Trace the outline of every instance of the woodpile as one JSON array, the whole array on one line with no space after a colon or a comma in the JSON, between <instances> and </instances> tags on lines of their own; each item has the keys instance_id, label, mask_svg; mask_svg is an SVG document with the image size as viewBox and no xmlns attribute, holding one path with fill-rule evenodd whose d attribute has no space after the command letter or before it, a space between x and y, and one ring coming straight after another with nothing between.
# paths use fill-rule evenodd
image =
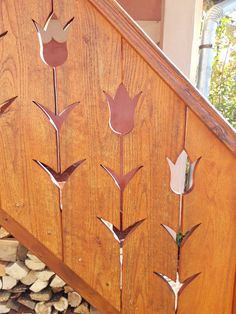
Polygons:
<instances>
[{"instance_id":1,"label":"woodpile","mask_svg":"<svg viewBox=\"0 0 236 314\"><path fill-rule=\"evenodd\" d=\"M48 268L45 264L32 254L8 233L7 231L0 227L0 313L7 313L11 314L18 313L26 314L30 313L43 314L75 313L84 314L100 314L91 306L76 292L64 282L61 278Z\"/></svg>"}]
</instances>

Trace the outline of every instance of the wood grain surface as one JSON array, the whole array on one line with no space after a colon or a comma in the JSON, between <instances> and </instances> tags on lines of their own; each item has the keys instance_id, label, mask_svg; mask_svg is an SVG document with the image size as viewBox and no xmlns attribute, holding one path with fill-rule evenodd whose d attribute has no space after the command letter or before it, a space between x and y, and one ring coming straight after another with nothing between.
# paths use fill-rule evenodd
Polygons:
<instances>
[{"instance_id":1,"label":"wood grain surface","mask_svg":"<svg viewBox=\"0 0 236 314\"><path fill-rule=\"evenodd\" d=\"M51 9L50 0L35 1L31 0L1 0L0 5L0 33L8 29L8 35L0 39L0 82L1 86L0 103L14 96L18 96L7 113L0 116L0 195L1 199L0 222L29 248L103 313L144 314L172 314L174 310L174 297L167 285L152 272L160 272L175 280L177 261L177 252L175 243L161 227L161 223L177 229L179 199L170 189L170 175L166 157L174 161L185 147L193 160L202 155L202 160L197 168L194 190L184 198L184 226L186 230L201 221L202 225L184 245L181 263L181 281L198 272L202 273L181 295L179 314L193 313L200 314L232 314L236 262L235 257L235 158L236 140L235 133L200 95L148 40L118 6L112 0L75 0L54 2L54 10L64 25L74 15L68 39L68 61L57 69L58 79L58 98L60 111L76 101L81 102L70 114L61 130L61 151L62 171L78 160L87 159L69 179L63 191L62 225L57 191L50 179L31 159L37 159L56 169L56 149L55 132L42 113L31 101L36 100L53 111L53 83L52 70L40 60L38 38L31 17L43 25ZM103 90L113 96L121 82L125 84L131 97L142 91L142 95L136 109L134 130L124 137L124 173L138 166L143 166L127 187L124 194L124 228L141 219L146 220L127 240L124 246L124 274L123 309L120 311L119 267L119 245L96 217L102 217L115 225L119 226L119 193L113 181L101 168L100 163L118 172L120 167L119 137L109 128L109 112Z\"/></svg>"},{"instance_id":2,"label":"wood grain surface","mask_svg":"<svg viewBox=\"0 0 236 314\"><path fill-rule=\"evenodd\" d=\"M202 313L206 314L215 313L229 314L232 313L232 307L235 279L236 251L235 243L236 233L236 209L235 187L236 183L235 166L235 157L206 127L196 116L191 110L188 110L187 121L186 148L193 160L200 156L203 156L196 170L195 186L192 192L185 197L184 202L184 225L186 230L195 224L200 223L202 224L185 245L183 249L181 268L181 274L182 280L193 274L199 272L203 273L182 293L180 304L180 314L191 313L195 314Z\"/></svg>"},{"instance_id":3,"label":"wood grain surface","mask_svg":"<svg viewBox=\"0 0 236 314\"><path fill-rule=\"evenodd\" d=\"M164 273L170 277L175 279L176 271L176 259L177 253L175 244L163 230L161 223L167 224L176 230L178 222L178 198L170 191L169 170L166 157L175 160L182 149L184 144L185 122L185 105L180 99L168 86L148 65L127 42L123 39L123 68L124 82L129 88L132 95L143 90L140 103L136 111L135 128L125 139L124 149L125 153L125 173L139 165L144 166L140 173L136 176L125 192L125 222L127 226L138 220L146 218L144 223L130 238L127 242L124 253L125 281L123 314L140 313L164 313L169 314L173 313L173 299L168 287L152 272L156 271Z\"/></svg>"},{"instance_id":4,"label":"wood grain surface","mask_svg":"<svg viewBox=\"0 0 236 314\"><path fill-rule=\"evenodd\" d=\"M119 312L102 296L97 293L72 270L66 265L62 263L60 259L57 257L48 249L34 237L24 228L16 221L9 216L4 210L0 208L0 224L7 230L25 246L34 254L36 255L52 269L69 285L75 290L80 292L86 300L92 304L103 314L118 314Z\"/></svg>"},{"instance_id":5,"label":"wood grain surface","mask_svg":"<svg viewBox=\"0 0 236 314\"><path fill-rule=\"evenodd\" d=\"M31 18L43 23L50 11L50 3L46 0L42 0L40 7L36 1L17 1L9 0L0 2L0 28L8 31L8 35L0 40L1 52L1 64L0 75L1 97L2 101L17 95L17 99L9 111L0 118L0 145L1 149L0 160L0 171L1 175L0 186L2 207L6 209L11 216L21 224L59 257L61 256L61 234L56 190L48 177L31 159L38 159L55 168L56 162L54 130L31 101L37 100L53 111L53 95L52 74L50 69L40 60L38 38Z\"/></svg>"},{"instance_id":6,"label":"wood grain surface","mask_svg":"<svg viewBox=\"0 0 236 314\"><path fill-rule=\"evenodd\" d=\"M80 99L80 104L67 120L61 133L62 164L64 169L75 161L86 158L86 161L69 180L64 190L64 207L63 214L64 236L64 254L65 262L78 274L115 307L119 310L119 247L115 240L97 218L99 216L117 225L119 216L119 197L116 187L108 176L99 165L104 164L116 170L119 166L119 161L117 157L119 153L118 141L108 126L109 113L103 92L103 89L113 95L121 81L121 37L118 33L97 11L88 1L71 1L69 7L62 2L55 2L55 11L61 13L62 21L75 16L68 43L68 47L70 54L68 61L63 68L58 69L59 97L61 105L65 106Z\"/></svg>"},{"instance_id":7,"label":"wood grain surface","mask_svg":"<svg viewBox=\"0 0 236 314\"><path fill-rule=\"evenodd\" d=\"M236 152L236 135L235 131L226 120L222 118L216 110L187 79L159 48L116 2L112 0L87 0L90 2L97 8L99 12L105 16L106 18L122 35L146 61L153 69L196 114L219 139L235 154Z\"/></svg>"}]
</instances>

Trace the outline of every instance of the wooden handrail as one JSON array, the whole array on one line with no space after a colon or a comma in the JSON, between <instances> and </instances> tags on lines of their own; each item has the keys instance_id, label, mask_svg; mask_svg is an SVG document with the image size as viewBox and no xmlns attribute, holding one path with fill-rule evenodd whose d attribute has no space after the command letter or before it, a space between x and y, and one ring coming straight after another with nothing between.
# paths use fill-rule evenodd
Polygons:
<instances>
[{"instance_id":1,"label":"wooden handrail","mask_svg":"<svg viewBox=\"0 0 236 314\"><path fill-rule=\"evenodd\" d=\"M201 94L188 80L171 62L159 48L141 29L137 24L115 0L89 0L99 11L121 34L145 60L152 68L176 93L186 104L207 126L235 155L236 153L236 133L233 128L213 106L208 100L204 98Z\"/></svg>"}]
</instances>

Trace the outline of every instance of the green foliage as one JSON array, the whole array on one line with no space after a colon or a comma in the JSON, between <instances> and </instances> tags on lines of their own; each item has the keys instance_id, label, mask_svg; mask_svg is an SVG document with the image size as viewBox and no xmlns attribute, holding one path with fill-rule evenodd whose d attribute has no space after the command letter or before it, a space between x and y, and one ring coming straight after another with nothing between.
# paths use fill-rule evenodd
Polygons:
<instances>
[{"instance_id":1,"label":"green foliage","mask_svg":"<svg viewBox=\"0 0 236 314\"><path fill-rule=\"evenodd\" d=\"M236 126L236 21L233 20L232 17L224 17L221 21L220 25L217 29L216 41L215 46L215 56L213 66L209 100L224 116L235 128Z\"/></svg>"}]
</instances>

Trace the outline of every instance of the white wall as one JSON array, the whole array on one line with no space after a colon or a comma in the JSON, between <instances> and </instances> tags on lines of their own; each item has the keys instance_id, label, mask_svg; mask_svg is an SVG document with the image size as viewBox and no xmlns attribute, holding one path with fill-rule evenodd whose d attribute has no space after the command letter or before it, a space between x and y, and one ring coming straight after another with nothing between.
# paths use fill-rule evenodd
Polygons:
<instances>
[{"instance_id":1,"label":"white wall","mask_svg":"<svg viewBox=\"0 0 236 314\"><path fill-rule=\"evenodd\" d=\"M159 21L147 21L141 20L143 21L137 21L137 22L143 29L146 33L155 43L159 44L161 40L161 22Z\"/></svg>"},{"instance_id":2,"label":"white wall","mask_svg":"<svg viewBox=\"0 0 236 314\"><path fill-rule=\"evenodd\" d=\"M198 61L198 55L200 39L200 35L202 12L203 0L165 0L163 33L163 50L176 66L195 84Z\"/></svg>"}]
</instances>

